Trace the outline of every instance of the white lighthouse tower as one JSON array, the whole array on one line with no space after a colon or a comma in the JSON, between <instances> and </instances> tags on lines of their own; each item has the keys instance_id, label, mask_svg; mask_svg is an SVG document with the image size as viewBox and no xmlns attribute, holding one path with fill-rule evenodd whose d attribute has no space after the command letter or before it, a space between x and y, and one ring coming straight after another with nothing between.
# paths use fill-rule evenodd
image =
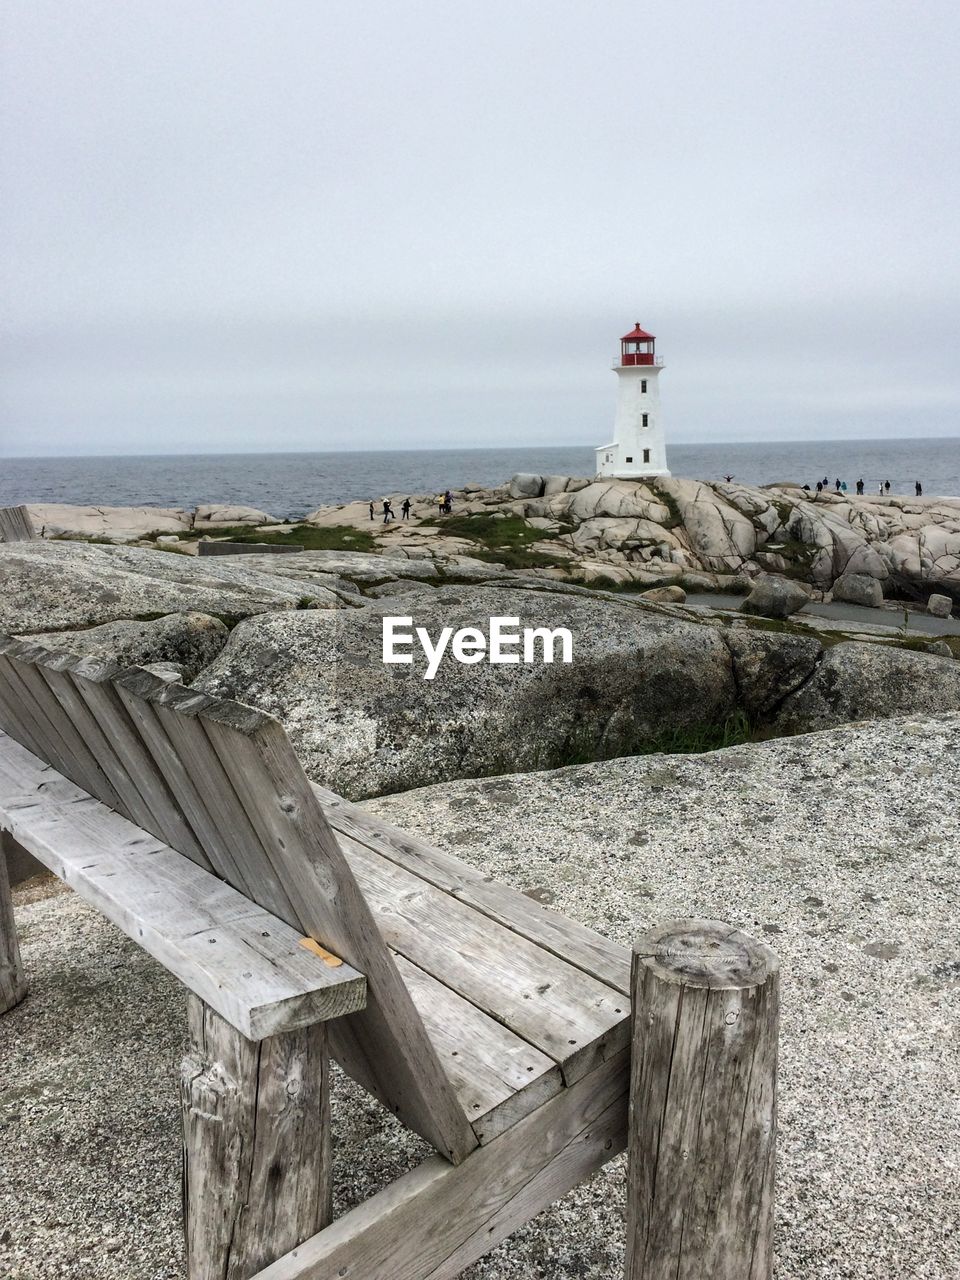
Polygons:
<instances>
[{"instance_id":1,"label":"white lighthouse tower","mask_svg":"<svg viewBox=\"0 0 960 1280\"><path fill-rule=\"evenodd\" d=\"M619 355L615 357L612 366L618 377L618 393L613 442L596 450L598 476L637 479L671 475L666 464L665 441L660 413L659 376L663 367L662 358L655 355L655 337L642 329L638 322L634 329L621 339Z\"/></svg>"}]
</instances>

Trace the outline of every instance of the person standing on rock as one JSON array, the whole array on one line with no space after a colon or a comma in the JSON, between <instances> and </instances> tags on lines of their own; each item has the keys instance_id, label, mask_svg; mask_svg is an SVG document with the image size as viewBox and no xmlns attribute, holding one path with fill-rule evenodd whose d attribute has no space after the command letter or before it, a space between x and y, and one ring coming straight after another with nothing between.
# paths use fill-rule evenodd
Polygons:
<instances>
[{"instance_id":1,"label":"person standing on rock","mask_svg":"<svg viewBox=\"0 0 960 1280\"><path fill-rule=\"evenodd\" d=\"M394 513L389 499L383 499L383 523L386 525L390 519L395 519L395 513Z\"/></svg>"},{"instance_id":2,"label":"person standing on rock","mask_svg":"<svg viewBox=\"0 0 960 1280\"><path fill-rule=\"evenodd\" d=\"M921 497L923 493L922 484L918 480L915 484L915 492L917 497Z\"/></svg>"},{"instance_id":3,"label":"person standing on rock","mask_svg":"<svg viewBox=\"0 0 960 1280\"><path fill-rule=\"evenodd\" d=\"M409 520L409 516L411 508L411 503L409 497L407 497L402 504L401 508L403 520Z\"/></svg>"},{"instance_id":4,"label":"person standing on rock","mask_svg":"<svg viewBox=\"0 0 960 1280\"><path fill-rule=\"evenodd\" d=\"M375 508L373 500L370 500L369 507L369 518L373 522L375 513Z\"/></svg>"},{"instance_id":5,"label":"person standing on rock","mask_svg":"<svg viewBox=\"0 0 960 1280\"><path fill-rule=\"evenodd\" d=\"M835 481L835 489L837 493L841 493L841 481L839 477Z\"/></svg>"},{"instance_id":6,"label":"person standing on rock","mask_svg":"<svg viewBox=\"0 0 960 1280\"><path fill-rule=\"evenodd\" d=\"M823 490L824 486L822 481L818 480L816 486L816 492L818 496Z\"/></svg>"},{"instance_id":7,"label":"person standing on rock","mask_svg":"<svg viewBox=\"0 0 960 1280\"><path fill-rule=\"evenodd\" d=\"M856 491L858 496L864 496L864 481L861 477L857 482L856 487Z\"/></svg>"},{"instance_id":8,"label":"person standing on rock","mask_svg":"<svg viewBox=\"0 0 960 1280\"><path fill-rule=\"evenodd\" d=\"M889 494L891 488L891 484L889 480L887 480L884 485L885 493Z\"/></svg>"},{"instance_id":9,"label":"person standing on rock","mask_svg":"<svg viewBox=\"0 0 960 1280\"><path fill-rule=\"evenodd\" d=\"M444 512L449 515L452 510L452 496L450 491L448 488L444 494Z\"/></svg>"}]
</instances>

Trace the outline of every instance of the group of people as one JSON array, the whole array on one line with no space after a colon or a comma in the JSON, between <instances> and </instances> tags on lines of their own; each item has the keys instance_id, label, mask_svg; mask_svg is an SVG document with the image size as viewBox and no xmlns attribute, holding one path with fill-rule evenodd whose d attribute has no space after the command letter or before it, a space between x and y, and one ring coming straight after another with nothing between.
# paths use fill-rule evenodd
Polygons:
<instances>
[{"instance_id":1,"label":"group of people","mask_svg":"<svg viewBox=\"0 0 960 1280\"><path fill-rule=\"evenodd\" d=\"M889 495L892 483L888 480L883 482L878 482L878 495ZM815 487L817 494L830 488L829 478L825 476L822 481L818 480ZM847 493L847 482L836 477L834 487L836 493ZM856 483L856 494L864 497L865 489L865 481L861 477ZM915 493L918 498L924 493L921 481L915 481ZM804 484L804 489L809 490L811 486Z\"/></svg>"},{"instance_id":2,"label":"group of people","mask_svg":"<svg viewBox=\"0 0 960 1280\"><path fill-rule=\"evenodd\" d=\"M436 501L440 515L450 515L452 508L452 495L448 488L443 494L437 495ZM383 524L388 524L390 520L395 520L396 516L390 498L383 498L382 507ZM410 498L406 497L401 505L402 520L409 520L412 504ZM376 515L376 504L373 499L369 501L369 517L372 522Z\"/></svg>"},{"instance_id":3,"label":"group of people","mask_svg":"<svg viewBox=\"0 0 960 1280\"><path fill-rule=\"evenodd\" d=\"M384 497L382 504L383 523L386 524L397 517L393 509L390 499ZM401 505L402 519L408 520L412 504L408 496ZM375 504L372 499L369 504L369 510L370 520L373 521L375 517Z\"/></svg>"}]
</instances>

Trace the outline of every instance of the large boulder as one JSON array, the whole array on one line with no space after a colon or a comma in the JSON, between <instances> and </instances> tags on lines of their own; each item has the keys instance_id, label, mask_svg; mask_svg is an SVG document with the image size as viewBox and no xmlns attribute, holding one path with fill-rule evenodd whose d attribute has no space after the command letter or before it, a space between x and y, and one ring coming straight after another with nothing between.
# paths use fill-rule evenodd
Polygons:
<instances>
[{"instance_id":1,"label":"large boulder","mask_svg":"<svg viewBox=\"0 0 960 1280\"><path fill-rule=\"evenodd\" d=\"M797 583L780 576L763 574L756 579L750 592L740 606L741 611L748 614L778 619L784 619L801 610L809 601L809 595L805 589Z\"/></svg>"},{"instance_id":2,"label":"large boulder","mask_svg":"<svg viewBox=\"0 0 960 1280\"><path fill-rule=\"evenodd\" d=\"M192 523L192 513L183 508L145 507L82 506L59 504L30 504L27 508L35 529L45 537L71 537L90 538L127 542L145 538L156 533L181 533L189 530Z\"/></svg>"},{"instance_id":3,"label":"large boulder","mask_svg":"<svg viewBox=\"0 0 960 1280\"><path fill-rule=\"evenodd\" d=\"M674 478L666 478L656 481L656 489L679 513L689 547L703 568L710 570L737 570L752 557L760 544L752 519L732 505L706 484ZM769 506L768 500L764 499L764 507Z\"/></svg>"},{"instance_id":4,"label":"large boulder","mask_svg":"<svg viewBox=\"0 0 960 1280\"><path fill-rule=\"evenodd\" d=\"M239 698L278 716L285 724L310 775L339 792L357 798L453 778L541 768L634 752L675 734L721 725L734 710L736 694L728 651L718 629L666 617L633 604L575 595L486 586L444 587L373 601L356 610L267 615L238 624L222 654L195 684L212 693ZM383 660L383 622L386 615L409 616L436 641L440 627L489 629L491 616L519 618L521 627L567 628L573 636L573 663L462 664L447 656L432 680L424 679L425 661L417 644L410 665L386 665Z\"/></svg>"},{"instance_id":5,"label":"large boulder","mask_svg":"<svg viewBox=\"0 0 960 1280\"><path fill-rule=\"evenodd\" d=\"M349 577L350 553L305 552L295 557L251 556L202 560L152 549L39 540L25 543L0 544L0 632L15 634L88 627L121 619L153 618L188 610L234 620L264 611L335 605L342 596L344 578ZM361 555L355 572L379 574L378 580L416 574L416 562ZM430 563L423 571L436 575L436 568ZM397 572L390 566L398 564L405 567ZM369 561L379 566L371 571Z\"/></svg>"},{"instance_id":6,"label":"large boulder","mask_svg":"<svg viewBox=\"0 0 960 1280\"><path fill-rule=\"evenodd\" d=\"M640 593L639 597L652 603L673 604L683 604L686 599L686 592L680 585L669 585L649 589Z\"/></svg>"},{"instance_id":7,"label":"large boulder","mask_svg":"<svg viewBox=\"0 0 960 1280\"><path fill-rule=\"evenodd\" d=\"M784 700L775 723L781 732L797 732L833 727L850 721L885 718L905 714L943 712L960 710L960 664L950 659L897 646L851 641L838 644L828 650L808 681Z\"/></svg>"},{"instance_id":8,"label":"large boulder","mask_svg":"<svg viewBox=\"0 0 960 1280\"><path fill-rule=\"evenodd\" d=\"M228 639L228 629L219 619L200 613L174 613L151 621L118 621L80 631L41 633L28 637L52 649L68 651L79 656L100 655L111 657L124 664L143 666L174 664L179 673L177 678L189 682L218 655Z\"/></svg>"},{"instance_id":9,"label":"large boulder","mask_svg":"<svg viewBox=\"0 0 960 1280\"><path fill-rule=\"evenodd\" d=\"M278 524L277 518L259 509L242 505L212 505L199 505L195 511L194 523L196 528L206 528L224 526Z\"/></svg>"},{"instance_id":10,"label":"large boulder","mask_svg":"<svg viewBox=\"0 0 960 1280\"><path fill-rule=\"evenodd\" d=\"M740 707L753 724L766 723L785 699L809 678L824 652L821 641L814 637L774 633L739 623L725 630L723 635L731 654Z\"/></svg>"},{"instance_id":11,"label":"large boulder","mask_svg":"<svg viewBox=\"0 0 960 1280\"><path fill-rule=\"evenodd\" d=\"M881 607L884 599L882 586L875 577L864 573L846 572L836 579L832 588L833 600L874 608Z\"/></svg>"},{"instance_id":12,"label":"large boulder","mask_svg":"<svg viewBox=\"0 0 960 1280\"><path fill-rule=\"evenodd\" d=\"M646 484L623 480L602 480L589 483L575 491L569 484L565 495L554 497L548 505L548 513L578 523L600 517L649 520L659 524L667 524L671 519L670 507L655 495Z\"/></svg>"},{"instance_id":13,"label":"large boulder","mask_svg":"<svg viewBox=\"0 0 960 1280\"><path fill-rule=\"evenodd\" d=\"M527 497L535 498L542 496L544 489L544 480L542 476L523 473L517 473L511 479L509 485L509 493L512 498L517 499Z\"/></svg>"},{"instance_id":14,"label":"large boulder","mask_svg":"<svg viewBox=\"0 0 960 1280\"><path fill-rule=\"evenodd\" d=\"M948 596L938 593L934 593L929 596L927 603L927 611L932 616L940 618L949 618L953 610L953 600Z\"/></svg>"}]
</instances>

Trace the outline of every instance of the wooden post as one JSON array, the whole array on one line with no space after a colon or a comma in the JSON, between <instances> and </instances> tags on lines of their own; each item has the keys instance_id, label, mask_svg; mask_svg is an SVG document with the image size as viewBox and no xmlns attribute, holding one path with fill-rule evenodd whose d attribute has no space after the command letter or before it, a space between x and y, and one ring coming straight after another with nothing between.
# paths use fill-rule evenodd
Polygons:
<instances>
[{"instance_id":1,"label":"wooden post","mask_svg":"<svg viewBox=\"0 0 960 1280\"><path fill-rule=\"evenodd\" d=\"M189 1280L245 1280L329 1224L332 1217L330 1167L329 1065L326 1022L256 1042L248 1040L193 994L189 994L188 1011L191 1045L182 1067L181 1086L184 1139L184 1222Z\"/></svg>"},{"instance_id":2,"label":"wooden post","mask_svg":"<svg viewBox=\"0 0 960 1280\"><path fill-rule=\"evenodd\" d=\"M10 880L7 864L7 857L14 847L12 836L4 830L0 835L0 1015L10 1010L25 998L28 988L20 954L16 927L13 910Z\"/></svg>"},{"instance_id":3,"label":"wooden post","mask_svg":"<svg viewBox=\"0 0 960 1280\"><path fill-rule=\"evenodd\" d=\"M772 1274L773 1204L776 1128L776 1075L779 1009L779 960L768 947L717 921L680 920L647 932L634 947L632 975L634 1030L631 1070L626 1278L632 1280L769 1280Z\"/></svg>"}]
</instances>

